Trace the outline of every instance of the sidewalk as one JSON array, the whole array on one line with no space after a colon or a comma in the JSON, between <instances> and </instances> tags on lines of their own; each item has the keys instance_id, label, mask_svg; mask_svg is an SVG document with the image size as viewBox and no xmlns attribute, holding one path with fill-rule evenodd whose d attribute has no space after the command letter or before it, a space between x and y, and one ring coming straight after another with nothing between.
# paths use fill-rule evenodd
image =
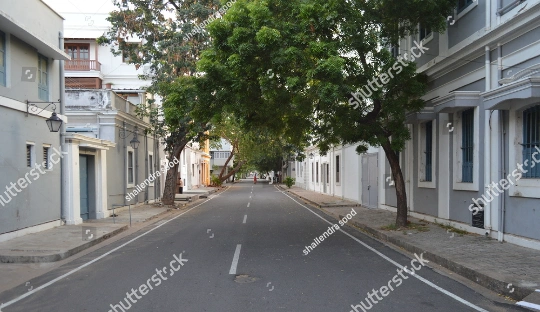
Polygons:
<instances>
[{"instance_id":1,"label":"sidewalk","mask_svg":"<svg viewBox=\"0 0 540 312\"><path fill-rule=\"evenodd\" d=\"M411 253L423 253L425 258L450 270L474 282L499 294L518 300L523 300L540 305L540 292L534 292L540 288L540 251L498 241L475 234L462 234L453 231L453 228L440 224L435 224L409 217L409 221L418 225L416 229L409 229L402 231L385 230L381 228L395 223L396 213L380 209L369 209L359 206L354 202L347 202L351 205L347 207L330 206L334 203L345 205L340 199L295 187L288 189L282 186L288 192L308 202L312 203L328 214L336 218L341 218L354 208L357 213L349 223L380 240L387 242L404 249Z\"/></svg>"},{"instance_id":2,"label":"sidewalk","mask_svg":"<svg viewBox=\"0 0 540 312\"><path fill-rule=\"evenodd\" d=\"M129 228L130 222L130 214L128 209L123 208L114 210L118 216L101 219L85 221L83 224L75 225L60 226L52 229L19 237L0 243L0 263L25 263L48 262L59 261L93 246ZM148 204L150 205L131 206L131 223L133 224L146 221L157 217L162 214L167 213L171 209L161 206Z\"/></svg>"},{"instance_id":3,"label":"sidewalk","mask_svg":"<svg viewBox=\"0 0 540 312\"><path fill-rule=\"evenodd\" d=\"M203 187L194 189L190 190L187 190L183 191L183 194L176 194L175 197L175 201L185 201L189 202L194 201L201 198L206 198L211 194L216 192L221 188L213 187Z\"/></svg>"}]
</instances>

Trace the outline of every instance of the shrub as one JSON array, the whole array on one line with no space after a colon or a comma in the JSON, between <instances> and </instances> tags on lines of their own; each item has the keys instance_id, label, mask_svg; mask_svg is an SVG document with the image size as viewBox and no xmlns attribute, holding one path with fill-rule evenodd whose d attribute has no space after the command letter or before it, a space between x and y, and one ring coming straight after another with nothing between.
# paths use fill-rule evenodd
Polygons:
<instances>
[{"instance_id":1,"label":"shrub","mask_svg":"<svg viewBox=\"0 0 540 312\"><path fill-rule=\"evenodd\" d=\"M295 179L291 177L286 177L284 182L287 187L290 188L295 184Z\"/></svg>"},{"instance_id":2,"label":"shrub","mask_svg":"<svg viewBox=\"0 0 540 312\"><path fill-rule=\"evenodd\" d=\"M210 181L212 186L221 187L223 182L222 182L218 176L214 175L211 176L211 181Z\"/></svg>"}]
</instances>

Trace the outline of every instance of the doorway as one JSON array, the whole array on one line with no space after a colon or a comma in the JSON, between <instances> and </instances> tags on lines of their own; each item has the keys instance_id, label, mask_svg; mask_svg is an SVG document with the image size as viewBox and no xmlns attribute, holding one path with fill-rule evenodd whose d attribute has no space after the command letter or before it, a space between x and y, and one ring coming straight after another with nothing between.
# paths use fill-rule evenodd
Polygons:
<instances>
[{"instance_id":1,"label":"doorway","mask_svg":"<svg viewBox=\"0 0 540 312\"><path fill-rule=\"evenodd\" d=\"M95 210L96 199L95 196L95 176L94 155L89 155L79 154L79 166L80 188L80 215L83 220L93 219L97 218Z\"/></svg>"},{"instance_id":2,"label":"doorway","mask_svg":"<svg viewBox=\"0 0 540 312\"><path fill-rule=\"evenodd\" d=\"M378 153L373 153L371 154L366 154L362 156L362 204L370 208L378 208Z\"/></svg>"}]
</instances>

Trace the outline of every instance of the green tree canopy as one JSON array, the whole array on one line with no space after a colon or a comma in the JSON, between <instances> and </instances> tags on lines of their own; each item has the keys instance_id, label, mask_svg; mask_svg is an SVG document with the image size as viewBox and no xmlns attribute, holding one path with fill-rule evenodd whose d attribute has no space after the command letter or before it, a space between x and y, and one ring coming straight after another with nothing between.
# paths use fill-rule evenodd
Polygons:
<instances>
[{"instance_id":1,"label":"green tree canopy","mask_svg":"<svg viewBox=\"0 0 540 312\"><path fill-rule=\"evenodd\" d=\"M367 151L368 145L380 146L384 149L394 177L398 202L397 225L406 226L407 212L405 186L396 152L403 148L410 135L405 123L406 113L419 111L424 105L421 98L426 89L426 77L418 75L410 53L406 59L395 59L387 48L398 43L399 39L416 33L418 25L437 31L444 31L446 19L456 5L454 0L395 1L387 0L348 1L344 0L290 0L286 1L238 0L223 20L216 21L207 27L213 40L211 47L204 51L198 65L205 76L201 81L205 95L210 95L202 101L210 101L236 116L242 116L244 128L266 125L270 131L282 134L294 143L311 137L324 153L333 145L347 143L358 144L357 152ZM369 95L352 100L351 96L367 86L372 87Z\"/></svg>"}]
</instances>

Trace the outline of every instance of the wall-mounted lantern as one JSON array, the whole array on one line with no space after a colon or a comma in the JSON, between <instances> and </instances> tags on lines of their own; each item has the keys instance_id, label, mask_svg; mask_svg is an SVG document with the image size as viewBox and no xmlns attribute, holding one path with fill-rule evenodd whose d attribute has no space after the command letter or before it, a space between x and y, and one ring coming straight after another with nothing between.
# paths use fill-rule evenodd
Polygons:
<instances>
[{"instance_id":1,"label":"wall-mounted lantern","mask_svg":"<svg viewBox=\"0 0 540 312\"><path fill-rule=\"evenodd\" d=\"M41 113L47 108L52 105L53 111L51 117L46 120L46 123L48 127L50 132L58 132L63 124L63 120L58 117L55 111L56 109L56 103L60 103L60 99L58 102L32 102L26 101L27 105L27 111L26 116L31 112L36 115ZM39 111L38 104L49 104Z\"/></svg>"}]
</instances>

